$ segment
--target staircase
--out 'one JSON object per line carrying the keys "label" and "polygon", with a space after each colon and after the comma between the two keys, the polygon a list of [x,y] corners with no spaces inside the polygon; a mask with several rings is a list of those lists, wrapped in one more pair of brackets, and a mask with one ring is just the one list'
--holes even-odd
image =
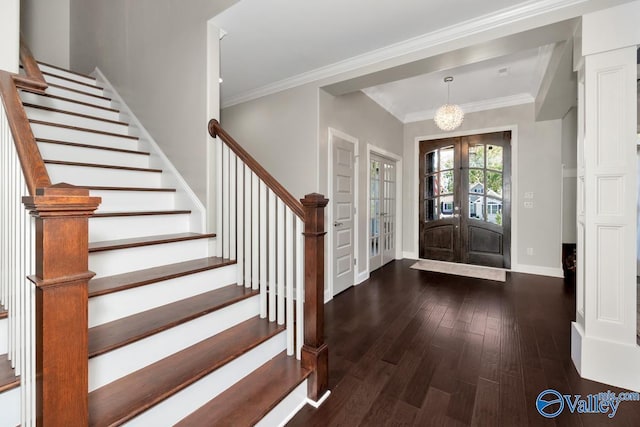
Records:
{"label": "staircase", "polygon": [[[304,405],[307,397],[307,378],[314,373],[294,356],[292,332],[264,309],[281,297],[275,289],[262,289],[253,281],[245,278],[246,256],[236,256],[237,250],[210,251],[219,245],[216,234],[204,232],[204,208],[115,92],[108,82],[39,62],[40,69],[48,86],[44,94],[21,90],[20,96],[39,150],[52,183],[65,183],[88,190],[90,196],[103,199],[89,222],[88,268],[96,274],[88,283],[88,425],[95,426],[129,425],[134,426],[224,426],[280,425]],[[20,424],[20,379],[15,377],[7,356],[8,313],[0,308],[0,427]]]}

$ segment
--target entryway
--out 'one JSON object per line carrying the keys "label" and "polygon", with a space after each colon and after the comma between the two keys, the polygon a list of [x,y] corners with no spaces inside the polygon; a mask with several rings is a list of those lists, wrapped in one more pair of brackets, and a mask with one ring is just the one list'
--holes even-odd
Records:
{"label": "entryway", "polygon": [[511,204],[511,155],[510,151],[511,131],[499,132],[442,139],[421,141],[419,147],[419,258],[506,268],[510,268]]}

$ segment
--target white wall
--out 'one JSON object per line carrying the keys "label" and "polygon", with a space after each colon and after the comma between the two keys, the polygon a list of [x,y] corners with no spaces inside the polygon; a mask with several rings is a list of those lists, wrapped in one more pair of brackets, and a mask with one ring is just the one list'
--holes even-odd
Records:
{"label": "white wall", "polygon": [[0,13],[0,44],[0,70],[18,73],[19,55],[19,18],[20,4],[19,0],[4,0],[2,6],[2,13]]}
{"label": "white wall", "polygon": [[66,68],[70,66],[70,0],[22,0],[20,18],[22,35],[27,43],[35,58],[44,62]]}
{"label": "white wall", "polygon": [[296,198],[301,198],[306,194],[318,191],[318,148],[317,144],[318,112],[318,89],[310,84],[271,95],[223,109],[221,113],[221,124],[244,148]]}
{"label": "white wall", "polygon": [[330,127],[345,133],[359,140],[359,152],[355,154],[359,156],[358,169],[358,211],[356,223],[358,228],[359,249],[356,255],[357,263],[356,275],[366,276],[368,253],[368,238],[367,215],[368,205],[367,182],[367,143],[402,157],[403,151],[402,143],[403,133],[403,124],[396,118],[360,91],[336,97],[320,89],[319,106],[320,104],[318,137],[319,155],[319,189],[322,194],[328,195],[328,158],[329,154],[328,137],[328,131]]}
{"label": "white wall", "polygon": [[[561,264],[561,189],[562,183],[561,158],[562,120],[534,122],[534,103],[524,105],[467,114],[463,124],[457,131],[471,131],[512,126],[516,126],[517,164],[512,167],[514,190],[512,197],[512,243],[515,249],[512,253],[512,269],[541,274],[562,275]],[[417,223],[414,207],[416,203],[418,180],[414,164],[416,138],[433,135],[446,135],[436,127],[432,120],[405,124],[404,130],[404,234],[404,250],[408,256],[417,256],[418,250],[416,245]],[[524,192],[534,192],[534,208],[524,210]],[[527,248],[533,248],[534,255],[527,255]]]}
{"label": "white wall", "polygon": [[98,0],[71,0],[71,67],[80,72],[90,72],[97,66],[102,70],[202,201],[206,204],[207,192],[207,146],[209,139],[207,132],[207,97],[212,93],[207,91],[207,21],[237,0],[191,0],[187,2],[176,0],[111,0],[107,2]]}
{"label": "white wall", "polygon": [[563,167],[562,202],[562,243],[576,243],[576,232],[577,172],[577,109],[572,107],[562,120],[562,142],[561,159]]}

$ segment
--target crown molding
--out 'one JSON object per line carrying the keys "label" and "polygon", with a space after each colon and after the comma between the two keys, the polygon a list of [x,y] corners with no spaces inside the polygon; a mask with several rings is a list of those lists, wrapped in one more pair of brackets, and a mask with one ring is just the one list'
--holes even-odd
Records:
{"label": "crown molding", "polygon": [[[495,109],[519,105],[533,103],[535,99],[530,93],[523,93],[514,95],[469,103],[459,105],[465,114],[482,111]],[[432,109],[405,114],[401,120],[404,124],[409,123],[433,119],[436,109]]]}
{"label": "crown molding", "polygon": [[592,0],[532,0],[523,4],[507,8],[419,36],[359,55],[254,89],[239,94],[222,100],[222,109],[288,89],[331,77],[363,67],[370,66],[385,60],[409,54],[431,47],[474,35],[484,31],[496,29],[498,27],[516,23],[524,19],[550,13],[569,7],[587,3]]}

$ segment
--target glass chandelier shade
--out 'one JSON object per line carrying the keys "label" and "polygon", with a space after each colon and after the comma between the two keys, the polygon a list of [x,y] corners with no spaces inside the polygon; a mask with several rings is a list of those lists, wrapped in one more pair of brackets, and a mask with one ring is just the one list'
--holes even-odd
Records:
{"label": "glass chandelier shade", "polygon": [[461,108],[457,105],[449,103],[449,85],[452,80],[453,82],[453,77],[447,77],[443,80],[447,83],[448,92],[447,103],[439,108],[435,113],[434,120],[437,126],[444,131],[451,131],[456,129],[462,124],[464,117],[464,113]]}

